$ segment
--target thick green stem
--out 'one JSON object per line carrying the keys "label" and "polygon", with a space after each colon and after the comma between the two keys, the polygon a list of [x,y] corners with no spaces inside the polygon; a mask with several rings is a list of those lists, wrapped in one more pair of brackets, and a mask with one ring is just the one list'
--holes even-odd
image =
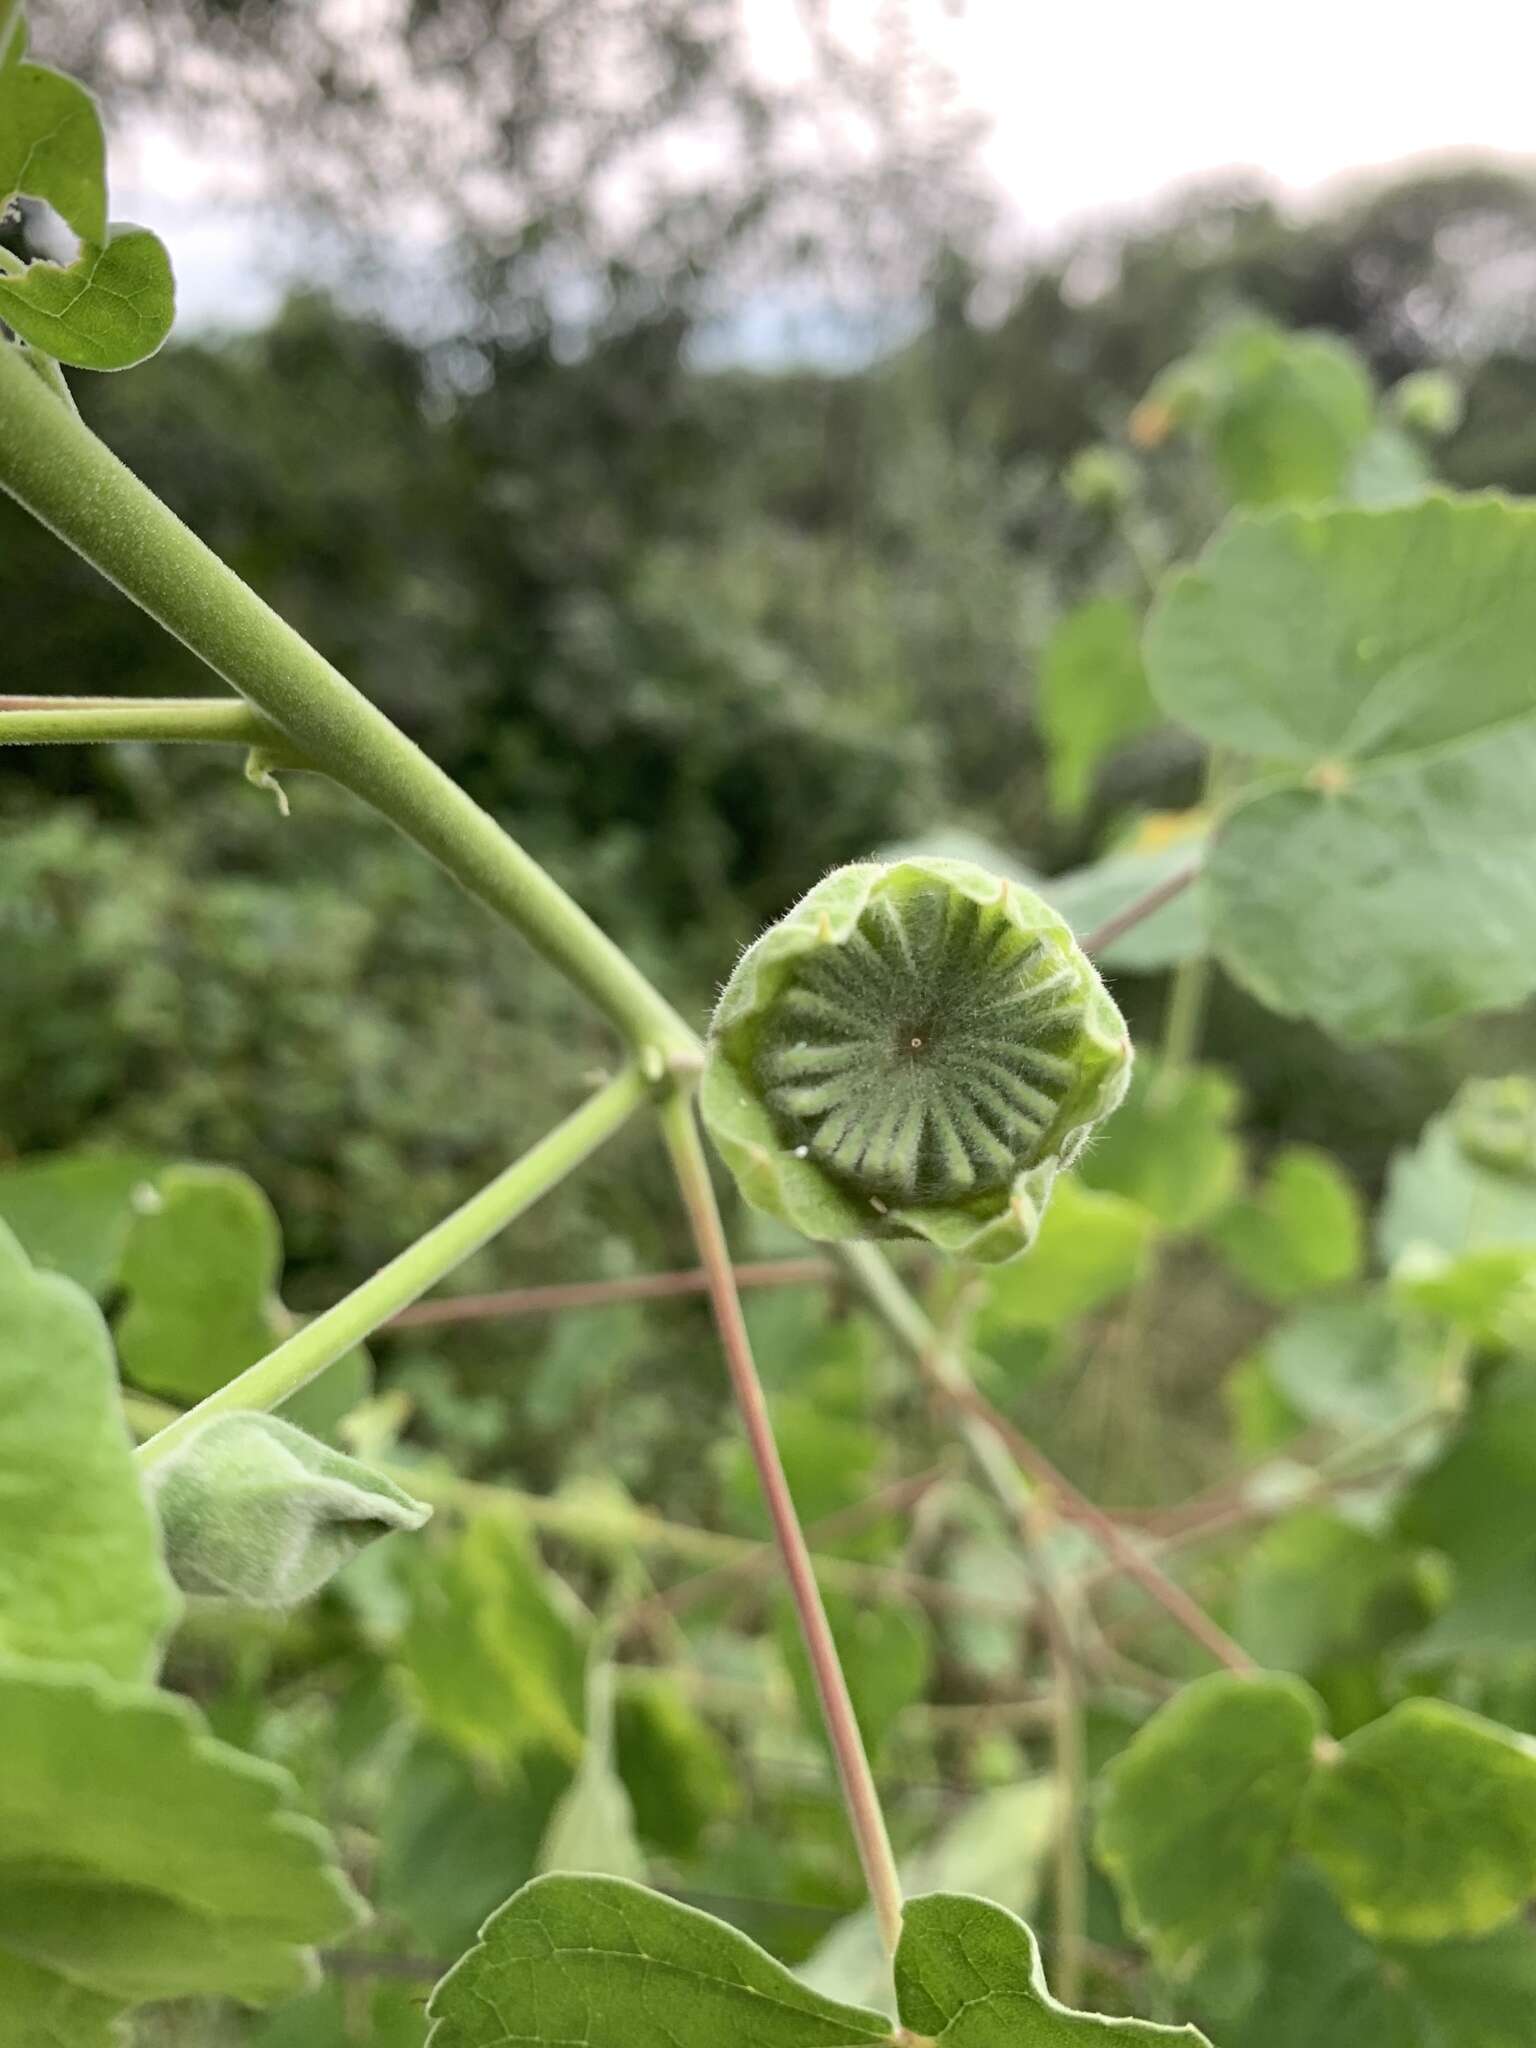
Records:
{"label": "thick green stem", "polygon": [[160,1462],[214,1415],[237,1410],[268,1410],[295,1392],[369,1336],[396,1311],[425,1292],[556,1185],[619,1129],[645,1098],[645,1082],[632,1067],[602,1089],[497,1178],[362,1285],[305,1326],[263,1358],[148,1440],[136,1454],[144,1467]]}
{"label": "thick green stem", "polygon": [[465,888],[511,922],[590,997],[652,1064],[696,1057],[696,1037],[627,957],[503,829],[233,573],[84,426],[50,395],[13,346],[0,346],[0,485],[281,728],[313,766],[362,797],[446,868]]}
{"label": "thick green stem", "polygon": [[0,744],[70,744],[123,741],[168,742],[219,742],[262,749],[277,757],[291,755],[295,767],[302,759],[281,731],[239,698],[139,700],[0,696]]}
{"label": "thick green stem", "polygon": [[753,1355],[708,1167],[689,1095],[678,1089],[662,1107],[666,1137],[703,1266],[710,1279],[711,1302],[739,1410],[779,1547],[876,1919],[887,1954],[893,1956],[900,1938],[903,1906],[901,1885],[882,1809],[806,1541],[791,1494]]}

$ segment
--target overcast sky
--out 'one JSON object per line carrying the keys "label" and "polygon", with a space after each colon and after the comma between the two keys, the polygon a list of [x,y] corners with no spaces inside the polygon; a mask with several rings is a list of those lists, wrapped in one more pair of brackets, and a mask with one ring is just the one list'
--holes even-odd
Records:
{"label": "overcast sky", "polygon": [[[1031,240],[1060,233],[1098,216],[1134,213],[1171,187],[1228,167],[1260,171],[1301,203],[1347,174],[1430,153],[1515,155],[1536,162],[1536,11],[1527,0],[1459,0],[1455,6],[1385,5],[1379,0],[1289,0],[1249,10],[1222,0],[1050,0],[906,0],[918,49],[951,70],[961,99],[990,123],[982,158],[1020,230]],[[196,324],[217,306],[225,319],[256,316],[270,303],[273,286],[251,263],[251,224],[203,196],[198,165],[166,137],[121,137],[113,211],[158,227],[171,243],[181,285],[183,324]],[[804,59],[800,0],[741,0],[766,69],[793,78]],[[892,0],[825,0],[834,25],[855,43],[873,34]]]}

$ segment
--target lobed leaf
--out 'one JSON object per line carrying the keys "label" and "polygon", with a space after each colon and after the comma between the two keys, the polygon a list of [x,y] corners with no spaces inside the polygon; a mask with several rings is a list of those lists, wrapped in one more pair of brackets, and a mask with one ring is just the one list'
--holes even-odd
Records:
{"label": "lobed leaf", "polygon": [[115,1678],[148,1679],[158,1667],[161,1646],[180,1608],[161,1558],[154,1520],[141,1486],[120,1404],[110,1340],[98,1307],[74,1281],[34,1270],[14,1238],[0,1225],[0,1582],[0,1651],[93,1666]]}
{"label": "lobed leaf", "polygon": [[1267,772],[1237,798],[1219,827],[1205,873],[1213,944],[1224,964],[1274,1009],[1311,1018],[1352,1043],[1403,1033],[1437,1019],[1520,1001],[1536,983],[1536,869],[1527,856],[1536,821],[1536,688],[1527,654],[1536,625],[1536,506],[1442,495],[1383,510],[1290,511],[1237,522],[1169,589],[1148,630],[1151,687],[1166,711],[1210,741],[1259,759]]}
{"label": "lobed leaf", "polygon": [[58,1976],[105,2001],[136,2002],[193,1995],[226,1995],[257,2004],[292,1994],[314,1980],[311,1945],[341,1937],[363,1918],[363,1908],[332,1858],[326,1834],[295,1811],[288,1774],[212,1740],[192,1706],[167,1694],[5,1657],[0,1674],[0,1954]]}
{"label": "lobed leaf", "polygon": [[908,1902],[895,1963],[898,2009],[904,2026],[938,2048],[1053,2048],[1141,2048],[1141,2044],[1184,2042],[1193,2048],[1208,2042],[1195,2027],[1169,2027],[1134,2019],[1117,2020],[1064,2008],[1048,1994],[1036,1938],[1023,1922],[1000,1906],[958,1894],[934,1894]]}
{"label": "lobed leaf", "polygon": [[1313,1749],[1321,1728],[1320,1702],[1299,1680],[1271,1674],[1250,1678],[1221,1673],[1190,1685],[1151,1718],[1109,1767],[1095,1835],[1095,1854],[1115,1881],[1128,1922],[1170,1971],[1188,1969],[1220,1934],[1264,1905],[1279,1879],[1313,1766]]}
{"label": "lobed leaf", "polygon": [[1300,1816],[1298,1845],[1321,1867],[1350,1920],[1372,1936],[1402,1942],[1433,1942],[1486,1934],[1513,1919],[1536,1893],[1536,1748],[1497,1725],[1442,1701],[1410,1698],[1346,1740],[1334,1761],[1318,1770]]}

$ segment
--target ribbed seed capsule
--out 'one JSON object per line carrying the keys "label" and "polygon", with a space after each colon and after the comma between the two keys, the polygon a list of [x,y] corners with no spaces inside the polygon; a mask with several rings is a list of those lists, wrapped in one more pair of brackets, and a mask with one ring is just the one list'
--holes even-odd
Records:
{"label": "ribbed seed capsule", "polygon": [[706,1119],[750,1200],[815,1237],[919,1235],[970,1257],[997,1259],[1026,1247],[1053,1176],[1123,1093],[1131,1054],[1122,1019],[1070,932],[1037,895],[967,863],[917,859],[885,865],[862,863],[836,871],[748,950],[722,996],[713,1025],[703,1098]]}

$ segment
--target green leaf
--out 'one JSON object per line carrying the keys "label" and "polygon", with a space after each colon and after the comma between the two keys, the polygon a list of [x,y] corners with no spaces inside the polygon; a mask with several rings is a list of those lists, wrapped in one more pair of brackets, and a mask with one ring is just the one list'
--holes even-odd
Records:
{"label": "green leaf", "polygon": [[1407,1539],[1436,1549],[1450,1558],[1461,1575],[1480,1574],[1527,1550],[1533,1538],[1531,1503],[1536,1497],[1536,1359],[1512,1359],[1478,1384],[1457,1432],[1435,1463],[1419,1476],[1399,1506],[1399,1529]]}
{"label": "green leaf", "polygon": [[[961,1892],[984,1896],[1022,1915],[1033,1911],[1041,1876],[1057,1832],[1060,1804],[1056,1783],[1051,1777],[1039,1777],[982,1792],[970,1801],[932,1844],[902,1864],[903,1890],[909,1897],[930,1891]],[[873,1909],[867,1906],[840,1923],[821,1943],[798,1972],[807,1983],[830,1997],[871,2004],[888,1999],[892,1994],[891,1964],[884,1951]]]}
{"label": "green leaf", "polygon": [[1264,1905],[1278,1880],[1313,1767],[1313,1749],[1321,1728],[1320,1703],[1310,1689],[1295,1679],[1271,1674],[1250,1678],[1221,1673],[1189,1685],[1150,1720],[1108,1767],[1094,1850],[1116,1884],[1129,1925],[1171,1972],[1188,1969],[1217,1937]]}
{"label": "green leaf", "polygon": [[178,1165],[160,1175],[153,1202],[136,1214],[122,1255],[120,1277],[127,1301],[116,1322],[117,1345],[125,1374],[146,1391],[191,1404],[216,1390],[270,1350],[290,1326],[275,1293],[281,1262],[280,1226],[267,1198],[247,1175],[222,1166]]}
{"label": "green leaf", "polygon": [[1192,2027],[1166,2027],[1138,2020],[1116,2020],[1073,2011],[1058,2004],[1048,1993],[1035,1937],[1023,1922],[1000,1906],[962,1895],[934,1894],[908,1902],[895,1964],[898,2007],[904,2026],[940,2048],[1079,2048],[1133,2048],[1157,2042],[1205,2043],[1205,2037]]}
{"label": "green leaf", "polygon": [[269,1414],[229,1413],[205,1423],[150,1474],[172,1574],[183,1590],[255,1606],[289,1607],[309,1598],[369,1543],[392,1531],[420,1529],[432,1512],[388,1478]]}
{"label": "green leaf", "polygon": [[1254,1543],[1239,1566],[1235,1597],[1234,1634],[1260,1665],[1308,1673],[1345,1657],[1368,1655],[1426,1619],[1425,1594],[1419,1583],[1413,1558],[1393,1543],[1322,1509],[1305,1509],[1275,1524]]}
{"label": "green leaf", "polygon": [[438,1985],[429,2003],[430,2048],[510,2048],[520,2043],[552,2048],[579,2042],[583,2048],[721,2048],[750,2042],[753,2048],[850,2048],[891,2041],[891,2024],[877,2013],[837,2004],[810,1990],[754,1944],[724,1923],[621,1880],[547,1875],[522,1889],[486,1923],[479,1942]]}
{"label": "green leaf", "polygon": [[133,1218],[132,1197],[136,1189],[152,1182],[163,1162],[149,1154],[104,1152],[69,1154],[24,1160],[0,1170],[0,1222],[9,1225],[34,1264],[66,1274],[100,1299],[116,1286],[123,1247]]}
{"label": "green leaf", "polygon": [[107,240],[104,136],[95,103],[82,86],[60,73],[27,62],[0,69],[0,214],[12,198],[24,194],[51,204],[81,242],[98,246]]}
{"label": "green leaf", "polygon": [[586,1649],[563,1589],[545,1570],[524,1527],[511,1512],[477,1513],[450,1548],[433,1554],[426,1545],[409,1551],[410,1614],[399,1646],[399,1659],[423,1722],[470,1758],[504,1778],[528,1751],[549,1747],[576,1765],[582,1756]]}
{"label": "green leaf", "polygon": [[1536,1892],[1536,1750],[1511,1732],[1441,1700],[1407,1699],[1344,1742],[1335,1760],[1317,1772],[1302,1811],[1297,1843],[1323,1870],[1349,1918],[1367,1933],[1386,1940],[1427,1943],[1486,1934],[1513,1918]]}
{"label": "green leaf", "polygon": [[1024,1259],[986,1274],[986,1297],[976,1325],[977,1344],[988,1352],[1015,1330],[1057,1330],[1130,1289],[1146,1270],[1156,1230],[1155,1220],[1144,1208],[1120,1195],[1087,1187],[1074,1173],[1059,1177],[1034,1246]]}
{"label": "green leaf", "polygon": [[1352,504],[1367,507],[1387,506],[1416,500],[1436,488],[1435,474],[1414,440],[1391,423],[1378,423],[1356,450],[1340,495]]}
{"label": "green leaf", "polygon": [[[915,1603],[894,1599],[867,1602],[829,1591],[824,1596],[833,1635],[864,1742],[873,1756],[879,1753],[903,1709],[924,1696],[933,1664],[933,1635],[928,1619]],[[825,1740],[822,1712],[793,1611],[785,1600],[778,1609],[778,1636],[807,1727]]]}
{"label": "green leaf", "polygon": [[1515,1176],[1499,1172],[1470,1157],[1458,1139],[1455,1110],[1429,1121],[1413,1150],[1396,1152],[1389,1170],[1387,1192],[1378,1223],[1378,1246],[1389,1268],[1413,1252],[1426,1248],[1454,1257],[1468,1251],[1536,1244],[1536,1188]]}
{"label": "green leaf", "polygon": [[1219,1070],[1199,1067],[1161,1076],[1155,1062],[1142,1058],[1137,1064],[1126,1100],[1099,1131],[1076,1167],[1081,1179],[1090,1186],[1119,1194],[1149,1212],[1168,1231],[1179,1235],[1198,1228],[1232,1201],[1241,1171],[1242,1147],[1231,1129],[1240,1101],[1237,1086]]}
{"label": "green leaf", "polygon": [[25,342],[64,364],[97,371],[123,370],[150,357],[161,347],[175,319],[174,283],[168,252],[151,231],[123,223],[111,223],[104,246],[86,245],[67,268],[36,260],[19,276],[0,275],[0,315]]}
{"label": "green leaf", "polygon": [[160,1556],[157,1532],[137,1474],[119,1397],[110,1339],[97,1306],[73,1280],[34,1271],[14,1239],[0,1226],[0,1580],[0,1651],[96,1666],[114,1678],[150,1678],[180,1607]]}
{"label": "green leaf", "polygon": [[1103,597],[1080,606],[1058,622],[1040,657],[1039,716],[1049,749],[1049,787],[1053,805],[1070,816],[1080,812],[1090,795],[1095,770],[1105,754],[1159,722],[1159,713],[1151,697],[1141,659],[1139,618],[1129,605],[1119,599]]}
{"label": "green leaf", "polygon": [[189,1704],[165,1694],[20,1660],[0,1661],[0,1953],[57,1975],[103,1999],[133,2002],[194,1995],[226,1995],[256,2004],[293,1994],[315,1980],[311,1945],[342,1937],[358,1924],[364,1910],[331,1857],[327,1837],[294,1810],[288,1774],[212,1740]]}
{"label": "green leaf", "polygon": [[1349,1926],[1320,1882],[1300,1869],[1291,1876],[1264,1946],[1261,1975],[1248,2010],[1235,2021],[1231,2039],[1243,2048],[1457,2048],[1530,2048],[1532,2011],[1536,2009],[1536,1937],[1528,1928],[1512,1928],[1481,1941],[1451,1941],[1423,1947],[1376,1946]]}
{"label": "green leaf", "polygon": [[588,1677],[586,1744],[573,1781],[556,1806],[540,1854],[540,1867],[547,1872],[567,1871],[638,1880],[645,1875],[646,1859],[637,1837],[634,1811],[626,1788],[614,1765],[614,1670],[611,1662],[596,1658]]}
{"label": "green leaf", "polygon": [[1536,824],[1536,698],[1527,654],[1536,630],[1536,508],[1488,498],[1433,497],[1384,511],[1285,512],[1231,526],[1173,586],[1153,617],[1146,650],[1153,689],[1166,710],[1209,741],[1264,760],[1266,775],[1237,796],[1218,830],[1205,871],[1212,943],[1223,963],[1274,1009],[1309,1017],[1348,1042],[1379,1039],[1469,1011],[1517,1003],[1536,985],[1536,868],[1527,855]]}
{"label": "green leaf", "polygon": [[740,1801],[731,1755],[717,1735],[681,1696],[674,1679],[631,1669],[615,1708],[615,1762],[631,1800],[640,1838],[676,1858],[693,1854],[709,1821],[735,1813]]}
{"label": "green leaf", "polygon": [[1353,1184],[1328,1154],[1310,1146],[1292,1145],[1276,1153],[1260,1191],[1216,1217],[1209,1234],[1230,1265],[1253,1291],[1270,1301],[1282,1303],[1359,1277],[1363,1260],[1364,1208]]}
{"label": "green leaf", "polygon": [[[1205,831],[1191,829],[1164,843],[1123,847],[1086,866],[1034,883],[1081,939],[1202,857]],[[1198,879],[1165,905],[1094,954],[1102,968],[1133,973],[1160,972],[1206,951],[1203,883]]]}
{"label": "green leaf", "polygon": [[1397,1314],[1391,1301],[1376,1294],[1362,1294],[1310,1303],[1297,1310],[1270,1335],[1261,1354],[1274,1387],[1293,1410],[1310,1421],[1348,1432],[1387,1429],[1430,1407],[1440,1392],[1440,1351],[1423,1330]]}
{"label": "green leaf", "polygon": [[116,2022],[124,2007],[123,2000],[107,1998],[69,1983],[57,1975],[0,1952],[0,2012],[5,2015],[7,2048],[126,2048],[125,2036]]}

